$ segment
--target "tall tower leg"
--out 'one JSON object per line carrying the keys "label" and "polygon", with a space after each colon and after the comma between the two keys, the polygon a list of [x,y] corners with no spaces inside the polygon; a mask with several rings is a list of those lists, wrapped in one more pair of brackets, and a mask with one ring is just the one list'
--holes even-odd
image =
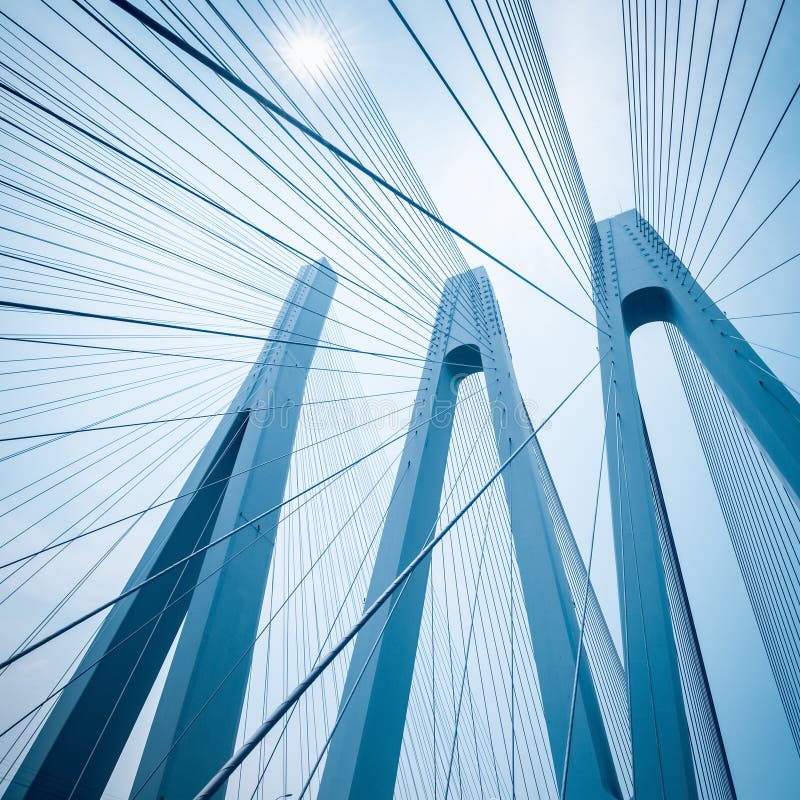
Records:
{"label": "tall tower leg", "polygon": [[[192,799],[233,751],[252,661],[252,644],[255,639],[281,510],[275,510],[229,538],[222,546],[206,551],[200,575],[200,584],[194,592],[133,786],[141,798]],[[308,373],[316,343],[321,331],[337,280],[326,266],[310,265],[299,276],[296,293],[287,300],[275,326],[286,331],[265,356],[266,365],[249,392],[254,402],[262,398],[268,414],[265,423],[255,419],[247,428],[211,537],[212,541],[282,502]]]}
{"label": "tall tower leg", "polygon": [[[75,673],[77,677],[61,694],[5,794],[4,799],[52,797],[100,798],[191,603],[195,583],[210,573],[212,566],[248,543],[243,535],[169,572],[114,606],[101,626]],[[259,358],[184,485],[180,499],[173,504],[127,584],[131,588],[208,543],[211,539],[240,524],[233,509],[238,500],[245,518],[270,506],[266,499],[255,507],[249,499],[250,482],[266,480],[279,487],[274,504],[281,501],[289,460],[279,460],[267,470],[230,477],[273,456],[291,451],[294,432],[276,425],[259,428],[254,406],[274,407],[276,401],[300,403],[305,382],[306,368],[313,354],[336,281],[326,263],[304,267],[293,286],[269,338],[303,343],[303,346],[276,341],[267,342]],[[259,611],[258,580],[248,573],[249,592],[230,619],[238,625],[238,616]],[[267,563],[257,568],[267,570],[270,548],[260,543],[252,548]],[[206,600],[209,590],[229,574],[225,570],[203,584]],[[237,560],[252,569],[252,557]],[[280,370],[281,363],[291,363],[293,368]],[[209,768],[224,760],[221,755]]]}
{"label": "tall tower leg", "polygon": [[[580,638],[579,626],[559,544],[539,473],[535,447],[539,443],[531,443],[503,473],[517,564],[533,646],[539,684],[556,777],[561,781],[566,754],[574,674]],[[566,798],[605,797],[622,797],[587,657],[582,653],[570,743],[566,790]],[[507,343],[497,329],[495,345],[492,349],[493,360],[484,367],[500,463],[529,437],[533,429],[519,391]]]}
{"label": "tall tower leg", "polygon": [[631,711],[635,797],[640,798],[694,798],[697,794],[691,750],[659,542],[653,490],[650,484],[647,446],[630,349],[630,335],[638,326],[655,321],[672,322],[681,332],[753,436],[796,501],[800,490],[800,405],[699,286],[657,233],[632,210],[597,225],[602,247],[603,297],[607,300],[610,337],[600,336],[601,347],[612,346],[611,356],[603,363],[603,379],[612,408],[608,424],[609,452],[609,474]]}
{"label": "tall tower leg", "polygon": [[604,395],[611,404],[607,418],[607,457],[621,609],[623,617],[623,645],[628,682],[633,750],[634,797],[645,799],[696,798],[696,789],[690,743],[659,541],[654,499],[650,482],[646,445],[628,338],[624,335],[612,340],[613,358],[603,362]]}
{"label": "tall tower leg", "polygon": [[[516,384],[508,347],[494,296],[485,270],[478,269],[452,279],[445,286],[410,433],[407,437],[366,603],[370,604],[423,546],[437,518],[459,381],[465,376],[484,369],[499,455],[502,461],[533,431]],[[318,797],[324,800],[390,798],[394,790],[426,590],[429,565],[416,570],[393,609],[390,602],[358,635],[343,692],[343,704],[328,754]],[[512,528],[554,763],[560,773],[565,755],[572,683],[578,649],[578,628],[570,592],[533,450],[520,457],[504,474]],[[621,797],[591,675],[585,663],[579,679],[567,796],[574,798]]]}

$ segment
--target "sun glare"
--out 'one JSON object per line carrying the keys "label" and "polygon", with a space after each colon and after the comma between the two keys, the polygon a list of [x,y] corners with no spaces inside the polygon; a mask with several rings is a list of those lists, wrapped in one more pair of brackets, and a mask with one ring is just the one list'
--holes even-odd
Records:
{"label": "sun glare", "polygon": [[328,61],[330,56],[329,43],[323,35],[312,33],[297,34],[290,46],[289,61],[293,70],[298,73],[302,72],[314,76],[320,73]]}

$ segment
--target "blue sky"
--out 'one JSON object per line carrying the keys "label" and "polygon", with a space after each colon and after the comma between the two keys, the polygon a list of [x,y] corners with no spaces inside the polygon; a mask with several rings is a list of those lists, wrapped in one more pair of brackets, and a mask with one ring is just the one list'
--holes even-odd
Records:
{"label": "blue sky", "polygon": [[[633,337],[640,389],[733,770],[740,797],[784,797],[800,786],[800,760],[794,748],[682,392],[660,326],[650,326]],[[331,0],[326,4],[442,215],[449,222],[588,316],[592,309],[385,2],[374,0]],[[633,193],[620,8],[617,2],[537,1],[533,7],[596,219],[601,219],[633,206]],[[596,358],[596,332],[547,302],[501,269],[486,263],[501,306],[522,391],[534,420],[544,418]],[[399,4],[458,94],[549,228],[554,224],[441,1],[407,0]],[[542,434],[542,443],[579,543],[586,549],[591,531],[592,496],[602,435],[602,402],[599,380],[593,380]],[[800,77],[800,3],[788,2],[709,223],[716,233]],[[709,263],[708,272],[723,264],[800,172],[800,103],[794,103]],[[709,159],[709,172],[716,178],[777,9],[776,0],[750,1],[743,22],[742,33]],[[719,296],[797,251],[800,196],[793,196],[726,270],[712,296]],[[799,310],[800,286],[796,262],[722,305],[730,316]],[[738,0],[722,0],[709,69],[708,96],[698,127],[698,145],[705,145],[740,7]],[[602,501],[594,581],[615,636],[620,636],[607,501]],[[2,10],[40,26],[71,60],[91,66],[95,57],[41,6],[21,9],[6,0]],[[800,319],[788,316],[741,321],[739,330],[756,342],[796,354]],[[192,142],[191,132],[138,88],[114,72],[109,88],[127,96],[165,131]],[[259,165],[243,157],[237,175],[253,202],[244,201],[203,173],[214,189],[248,214],[257,214]],[[760,354],[789,386],[800,387],[800,360],[763,349]],[[713,0],[699,0],[697,36],[704,55],[714,9]],[[49,461],[32,453],[20,469],[20,476],[41,474]],[[206,146],[197,151],[206,162],[233,170],[221,154]],[[701,88],[698,71],[689,83],[687,108],[694,113]],[[477,31],[466,2],[458,6],[472,36]],[[121,793],[130,777],[122,770],[108,791]],[[366,387],[386,392],[388,383],[379,378],[365,380]],[[277,306],[266,301],[252,310],[268,318]],[[386,336],[385,320],[375,319],[370,333]],[[284,81],[274,55],[258,52]],[[58,423],[83,424],[76,409]],[[483,262],[479,255],[462,248],[470,266]],[[38,679],[48,666],[39,659],[32,668]],[[114,568],[118,580],[129,562],[121,559]],[[272,285],[278,294],[288,283],[277,277]],[[216,375],[221,396],[227,391],[221,373]],[[6,323],[6,332],[19,329],[16,318]],[[10,638],[16,643],[20,633],[15,620]],[[86,602],[106,596],[96,588]],[[70,332],[97,330],[77,324]],[[67,330],[56,323],[47,323],[51,331]],[[141,541],[126,553],[133,558]]]}

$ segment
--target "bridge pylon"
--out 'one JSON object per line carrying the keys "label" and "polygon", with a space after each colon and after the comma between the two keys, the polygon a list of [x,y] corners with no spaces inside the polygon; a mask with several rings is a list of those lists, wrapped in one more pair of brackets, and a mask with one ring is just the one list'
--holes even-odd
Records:
{"label": "bridge pylon", "polygon": [[[4,800],[31,800],[48,797],[100,798],[179,631],[181,631],[135,783],[141,797],[192,798],[233,751],[253,653],[250,646],[256,634],[280,511],[276,510],[212,548],[170,570],[166,568],[282,502],[309,368],[328,312],[338,278],[324,259],[300,269],[258,358],[127,583],[130,588],[164,571],[161,576],[115,605],[104,620],[74,674],[78,677],[62,692],[5,793]],[[195,721],[193,717],[211,697]]]}
{"label": "bridge pylon", "polygon": [[[518,387],[500,312],[486,270],[479,268],[451,277],[445,284],[410,425],[414,432],[407,436],[366,600],[366,608],[423,547],[438,515],[459,384],[466,376],[483,371],[501,463],[534,431]],[[383,800],[393,797],[430,566],[429,562],[420,565],[405,585],[401,595],[374,616],[357,637],[342,695],[342,703],[323,771],[318,797],[322,800]],[[579,628],[570,588],[539,469],[540,447],[535,439],[503,473],[518,568],[531,636],[555,773],[561,775],[567,744],[573,680],[579,643]],[[572,736],[567,797],[576,799],[622,797],[591,671],[585,657],[581,660]]]}
{"label": "bridge pylon", "polygon": [[[800,490],[800,405],[694,280],[688,270],[658,234],[636,211],[630,211],[597,224],[602,260],[596,292],[601,349],[611,346],[611,356],[601,363],[605,397],[610,405],[607,421],[608,461],[626,671],[628,675],[635,798],[697,798],[697,787],[688,725],[659,533],[658,508],[650,473],[658,484],[638,395],[629,337],[639,326],[659,320],[675,325],[737,413],[796,501]],[[688,597],[681,600],[688,609]]]}

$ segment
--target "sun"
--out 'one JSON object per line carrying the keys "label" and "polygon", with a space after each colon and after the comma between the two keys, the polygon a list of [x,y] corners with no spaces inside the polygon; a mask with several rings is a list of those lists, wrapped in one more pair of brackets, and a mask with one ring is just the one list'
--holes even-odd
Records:
{"label": "sun", "polygon": [[294,73],[304,73],[311,76],[319,75],[329,60],[331,55],[329,43],[325,36],[317,33],[299,33],[291,42],[289,46],[288,61]]}

